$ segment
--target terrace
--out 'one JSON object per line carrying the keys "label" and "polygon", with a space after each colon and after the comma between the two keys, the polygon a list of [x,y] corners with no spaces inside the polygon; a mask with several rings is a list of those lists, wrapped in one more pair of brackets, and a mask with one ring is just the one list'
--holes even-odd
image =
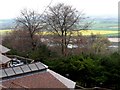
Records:
{"label": "terrace", "polygon": [[8,64],[8,67],[11,67],[18,66],[26,64],[33,63],[35,61],[33,59],[25,58],[20,56],[14,55],[7,55],[7,57],[11,58],[11,60]]}
{"label": "terrace", "polygon": [[30,63],[34,62],[34,60],[27,58],[22,57],[15,55],[7,55],[5,54],[11,50],[1,45],[0,46],[0,68],[4,68],[11,67],[18,66]]}

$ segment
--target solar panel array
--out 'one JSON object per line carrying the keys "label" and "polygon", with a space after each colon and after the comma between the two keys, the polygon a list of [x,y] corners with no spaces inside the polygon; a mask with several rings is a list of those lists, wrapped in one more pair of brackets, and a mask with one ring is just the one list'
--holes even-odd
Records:
{"label": "solar panel array", "polygon": [[7,68],[5,69],[1,69],[0,72],[0,78],[10,77],[11,76],[23,74],[33,72],[34,71],[38,71],[46,69],[48,67],[45,67],[41,62],[38,62],[30,64],[20,66]]}

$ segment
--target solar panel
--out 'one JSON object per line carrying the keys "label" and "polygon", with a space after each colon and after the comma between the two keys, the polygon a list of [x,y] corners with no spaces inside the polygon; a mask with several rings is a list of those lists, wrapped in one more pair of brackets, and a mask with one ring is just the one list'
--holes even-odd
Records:
{"label": "solar panel", "polygon": [[29,64],[30,69],[33,71],[34,71],[38,70],[37,66],[34,64]]}
{"label": "solar panel", "polygon": [[7,76],[4,70],[2,68],[0,71],[0,78],[5,77]]}
{"label": "solar panel", "polygon": [[39,69],[40,70],[45,69],[45,65],[44,67],[43,64],[39,62],[37,63],[35,63]]}
{"label": "solar panel", "polygon": [[29,67],[26,65],[22,65],[24,66],[20,66],[24,72],[30,72],[31,71]]}
{"label": "solar panel", "polygon": [[15,74],[12,68],[9,68],[5,69],[5,71],[9,77],[10,76],[15,75]]}
{"label": "solar panel", "polygon": [[15,67],[13,68],[16,74],[19,74],[24,73],[20,67]]}
{"label": "solar panel", "polygon": [[2,70],[0,70],[0,79],[2,76]]}
{"label": "solar panel", "polygon": [[8,68],[4,69],[1,69],[0,72],[0,78],[2,78],[16,75],[27,73],[31,73],[33,71],[37,71],[42,70],[47,68],[44,66],[45,65],[40,62],[36,62],[38,63],[34,63],[26,65],[13,67]]}

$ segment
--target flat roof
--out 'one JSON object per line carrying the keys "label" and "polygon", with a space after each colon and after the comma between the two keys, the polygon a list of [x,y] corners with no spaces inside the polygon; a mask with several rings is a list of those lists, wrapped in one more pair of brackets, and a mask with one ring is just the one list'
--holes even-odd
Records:
{"label": "flat roof", "polygon": [[120,38],[109,38],[107,39],[111,42],[120,42]]}

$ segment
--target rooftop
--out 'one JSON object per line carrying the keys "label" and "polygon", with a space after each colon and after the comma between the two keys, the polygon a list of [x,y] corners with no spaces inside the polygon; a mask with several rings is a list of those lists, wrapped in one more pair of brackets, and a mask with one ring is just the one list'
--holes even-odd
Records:
{"label": "rooftop", "polygon": [[7,68],[3,69],[0,70],[1,76],[0,75],[1,80],[0,82],[2,82],[2,87],[7,88],[74,88],[76,83],[68,79],[53,71],[49,69],[48,68],[47,66],[40,62],[35,62],[37,63],[33,63],[20,66],[12,67]]}
{"label": "rooftop", "polygon": [[2,80],[6,79],[10,78],[9,79],[13,77],[14,79],[14,76],[18,76],[17,77],[27,74],[39,71],[46,70],[47,69],[42,63],[38,62],[30,64],[28,64],[20,66],[12,67],[7,68],[3,69],[0,69],[0,71],[2,74],[1,73],[0,77]]}
{"label": "rooftop", "polygon": [[0,53],[0,64],[3,64],[9,62],[11,59],[5,56]]}
{"label": "rooftop", "polygon": [[4,54],[9,51],[11,50],[5,47],[0,44],[0,69],[2,66],[1,65],[6,63],[10,61],[11,59],[7,57],[5,55],[1,55]]}
{"label": "rooftop", "polygon": [[37,73],[27,76],[20,77],[15,79],[12,79],[5,81],[2,82],[2,85],[8,88],[11,88],[9,87],[14,88],[68,88],[66,86],[52,75],[48,72],[40,72],[42,73]]}
{"label": "rooftop", "polygon": [[5,47],[0,44],[0,53],[5,53],[9,51],[11,50]]}
{"label": "rooftop", "polygon": [[111,42],[120,42],[120,38],[109,38],[107,39]]}

